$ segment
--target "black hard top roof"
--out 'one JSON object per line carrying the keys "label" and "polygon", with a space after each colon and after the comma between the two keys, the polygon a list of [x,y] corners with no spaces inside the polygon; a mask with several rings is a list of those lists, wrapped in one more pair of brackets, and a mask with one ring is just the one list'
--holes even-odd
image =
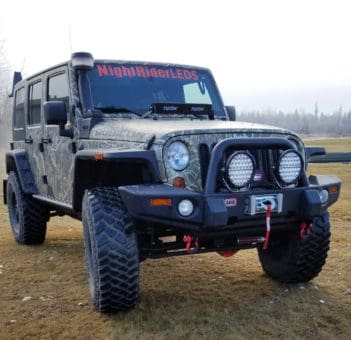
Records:
{"label": "black hard top roof", "polygon": [[[161,62],[153,62],[139,61],[123,60],[101,59],[94,59],[94,63],[109,63],[124,64],[129,63],[127,64],[143,65],[145,66],[150,65],[154,66],[175,67],[189,68],[193,69],[197,69],[209,72],[211,71],[208,68],[196,66],[182,64],[178,64]],[[30,76],[26,77],[23,81],[28,81],[36,77],[53,69],[55,69],[69,64],[71,60],[66,61],[47,68]]]}

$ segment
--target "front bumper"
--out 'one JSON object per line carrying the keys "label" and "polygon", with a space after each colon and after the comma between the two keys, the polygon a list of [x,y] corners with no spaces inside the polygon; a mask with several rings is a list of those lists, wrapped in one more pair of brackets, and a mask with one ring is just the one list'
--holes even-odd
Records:
{"label": "front bumper", "polygon": [[[329,206],[337,201],[340,192],[341,182],[337,176],[310,176],[309,185],[297,188],[286,188],[278,190],[252,190],[244,192],[220,193],[201,193],[173,187],[165,184],[147,185],[135,185],[119,187],[119,191],[130,214],[135,218],[139,220],[154,222],[167,226],[185,229],[190,229],[199,231],[228,229],[235,230],[247,226],[262,225],[262,221],[265,217],[264,212],[249,213],[248,205],[253,195],[281,195],[281,204],[279,212],[272,212],[272,222],[277,221],[281,224],[288,223],[293,220],[306,221],[323,214]],[[179,201],[189,199],[194,205],[193,213],[187,217],[182,216],[178,210]],[[166,206],[155,206],[150,203],[152,199],[169,199],[170,205]],[[326,202],[322,204],[319,193],[323,190],[327,190],[329,194]]]}

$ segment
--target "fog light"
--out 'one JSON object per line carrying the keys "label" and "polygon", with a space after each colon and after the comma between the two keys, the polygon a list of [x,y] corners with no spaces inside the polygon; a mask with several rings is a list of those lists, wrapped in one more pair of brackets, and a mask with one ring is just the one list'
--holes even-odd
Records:
{"label": "fog light", "polygon": [[303,168],[301,156],[295,151],[291,150],[286,150],[281,156],[279,161],[278,172],[279,176],[283,183],[287,185],[292,184],[296,182],[300,176]]}
{"label": "fog light", "polygon": [[185,199],[185,200],[180,201],[178,205],[178,211],[180,214],[181,215],[186,217],[187,216],[191,215],[194,209],[193,203],[189,200]]}
{"label": "fog light", "polygon": [[319,194],[320,198],[322,204],[326,203],[328,200],[329,194],[327,190],[323,189],[324,190],[321,190]]}
{"label": "fog light", "polygon": [[232,184],[237,188],[241,188],[249,184],[250,180],[252,179],[254,168],[254,161],[251,155],[245,152],[236,152],[232,154],[228,160],[226,168],[227,176]]}

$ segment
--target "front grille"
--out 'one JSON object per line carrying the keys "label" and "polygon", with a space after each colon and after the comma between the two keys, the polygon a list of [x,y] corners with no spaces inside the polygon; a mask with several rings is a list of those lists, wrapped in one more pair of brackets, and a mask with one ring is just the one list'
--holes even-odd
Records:
{"label": "front grille", "polygon": [[206,144],[200,144],[199,147],[199,154],[200,164],[201,178],[202,186],[204,189],[206,181],[210,159],[211,154],[210,147]]}
{"label": "front grille", "polygon": [[[245,151],[250,153],[253,157],[255,161],[255,171],[256,171],[263,175],[261,180],[253,180],[249,183],[249,189],[266,188],[279,188],[280,186],[275,174],[275,167],[278,161],[279,157],[283,150],[279,149],[266,149],[252,148],[248,150],[235,150],[238,151]],[[204,189],[207,178],[207,174],[212,152],[215,144],[208,145],[204,143],[199,145],[199,155],[201,175],[202,185]],[[216,191],[219,192],[236,191],[228,187],[223,179],[224,177],[224,170],[226,161],[230,155],[234,152],[234,148],[228,148],[218,165],[219,169],[216,181]],[[248,188],[243,188],[242,190],[247,190]]]}

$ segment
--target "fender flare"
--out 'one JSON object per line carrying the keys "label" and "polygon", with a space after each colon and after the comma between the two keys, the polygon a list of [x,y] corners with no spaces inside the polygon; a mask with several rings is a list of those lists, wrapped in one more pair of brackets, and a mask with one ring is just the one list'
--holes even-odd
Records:
{"label": "fender flare", "polygon": [[[110,182],[107,179],[104,183],[104,178],[99,169],[104,168],[104,167],[112,171],[118,170],[118,165],[122,166],[127,164],[131,170],[142,169],[140,168],[146,169],[149,175],[147,183],[152,184],[156,183],[158,184],[162,182],[157,160],[154,151],[149,150],[131,149],[125,149],[121,150],[117,149],[91,149],[87,150],[82,150],[77,152],[75,159],[73,186],[73,211],[81,211],[81,204],[85,189],[86,189],[96,186],[111,186]],[[114,183],[113,185],[126,185],[122,179],[121,183]],[[129,184],[141,184],[139,183],[126,183]]]}
{"label": "fender flare", "polygon": [[25,194],[38,194],[38,191],[30,165],[28,157],[27,152],[23,150],[12,150],[14,151],[7,152],[5,158],[6,156],[6,173],[9,174],[12,170],[16,173],[19,179],[20,183],[22,189]]}

